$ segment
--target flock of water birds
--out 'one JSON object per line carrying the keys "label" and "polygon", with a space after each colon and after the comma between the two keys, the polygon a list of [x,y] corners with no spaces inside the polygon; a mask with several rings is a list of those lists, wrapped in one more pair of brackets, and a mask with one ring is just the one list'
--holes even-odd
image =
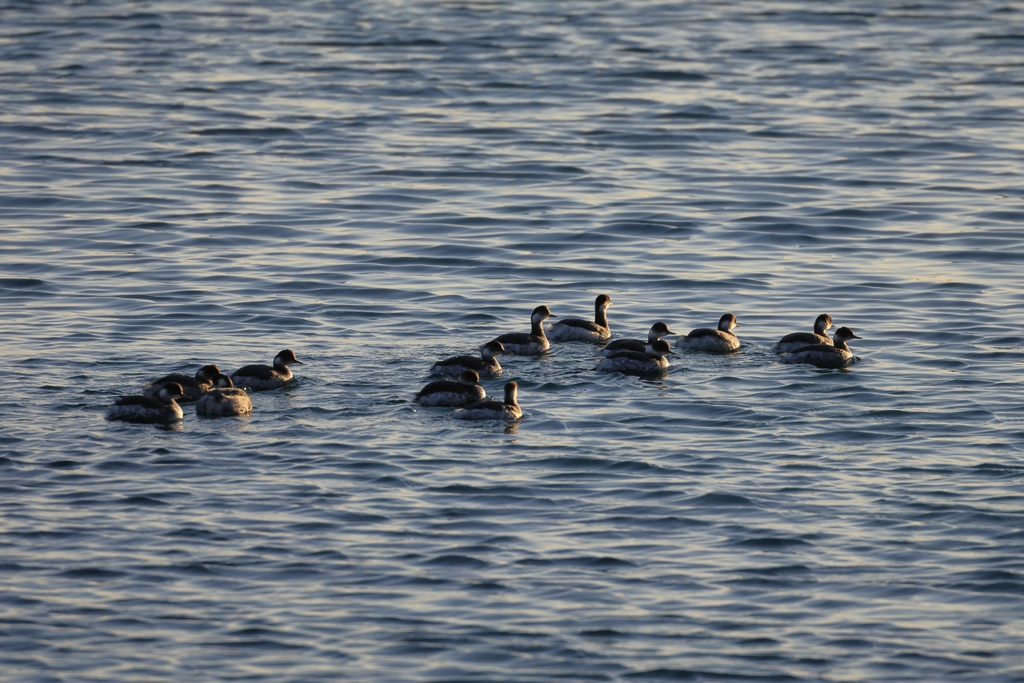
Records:
{"label": "flock of water birds", "polygon": [[276,389],[284,386],[294,378],[289,366],[302,364],[291,350],[286,349],[277,354],[271,366],[256,364],[243,366],[229,376],[221,373],[218,366],[212,364],[201,367],[194,375],[171,374],[144,385],[141,394],[121,398],[107,411],[106,418],[110,420],[144,423],[169,424],[183,420],[183,412],[177,401],[196,401],[196,414],[203,417],[245,416],[253,411],[253,403],[245,387],[254,392]]}
{"label": "flock of water birds", "polygon": [[[514,421],[523,417],[518,401],[518,384],[512,380],[504,386],[504,401],[488,400],[480,378],[496,378],[503,372],[497,358],[501,355],[537,356],[547,352],[551,342],[607,343],[598,351],[595,370],[641,376],[659,376],[670,368],[666,356],[676,355],[663,337],[675,335],[664,322],[655,322],[646,339],[620,339],[612,341],[606,310],[613,304],[606,293],[596,297],[594,321],[566,317],[545,329],[543,323],[554,316],[546,305],[537,306],[531,314],[531,332],[503,334],[483,345],[480,357],[465,355],[448,358],[432,365],[431,374],[457,376],[458,380],[441,380],[428,383],[412,399],[423,407],[456,407],[454,417],[461,419]],[[165,424],[182,421],[183,412],[177,401],[196,401],[196,415],[210,418],[249,415],[254,408],[247,390],[256,392],[280,388],[293,379],[290,365],[303,365],[288,348],[275,357],[272,365],[247,365],[227,376],[215,365],[202,366],[193,376],[173,373],[147,384],[140,394],[121,398],[107,411],[107,420]],[[809,364],[822,368],[842,368],[854,359],[846,341],[860,338],[848,327],[840,327],[832,338],[826,333],[832,326],[832,317],[823,313],[816,318],[812,332],[797,332],[784,336],[775,346],[782,363]],[[677,348],[700,352],[726,354],[739,351],[742,345],[733,330],[739,326],[735,315],[727,313],[720,318],[717,328],[697,328],[678,338]]]}

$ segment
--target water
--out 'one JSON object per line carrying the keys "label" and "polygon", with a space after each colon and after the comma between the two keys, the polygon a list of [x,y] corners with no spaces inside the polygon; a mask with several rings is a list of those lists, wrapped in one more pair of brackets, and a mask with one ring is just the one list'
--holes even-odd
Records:
{"label": "water", "polygon": [[[402,681],[1005,681],[1024,680],[1024,398],[1021,393],[1024,236],[1022,9],[1019,4],[545,2],[211,3],[0,3],[0,327],[7,372],[0,398],[0,664],[6,681],[305,680]],[[484,383],[496,395],[507,378],[519,380],[525,417],[519,425],[467,424],[409,402],[433,361],[527,326],[530,309],[544,302],[560,315],[589,316],[597,293],[610,293],[615,336],[641,336],[656,319],[682,332],[735,312],[745,350],[731,357],[683,355],[661,381],[592,373],[593,347],[567,343],[543,359],[505,359],[506,378]],[[268,361],[286,347],[306,362],[291,388],[256,395],[251,419],[198,420],[190,407],[179,431],[104,421],[109,404],[163,373]],[[863,335],[848,373],[779,364],[769,345],[824,312]]]}

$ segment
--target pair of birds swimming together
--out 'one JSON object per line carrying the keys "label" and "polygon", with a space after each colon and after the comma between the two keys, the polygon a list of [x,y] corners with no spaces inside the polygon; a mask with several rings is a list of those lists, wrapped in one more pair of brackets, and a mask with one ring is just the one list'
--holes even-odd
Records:
{"label": "pair of birds swimming together", "polygon": [[244,416],[252,413],[253,405],[248,393],[240,387],[246,387],[253,391],[263,391],[282,387],[293,378],[289,365],[303,365],[291,350],[285,349],[275,357],[272,366],[256,364],[243,366],[229,376],[221,373],[217,365],[206,365],[199,369],[194,377],[182,374],[172,374],[153,381],[143,387],[141,394],[120,398],[107,412],[106,419],[133,422],[169,424],[183,420],[183,412],[177,401],[195,401],[197,414],[204,417]]}
{"label": "pair of birds swimming together", "polygon": [[[593,321],[574,318],[563,319],[545,330],[543,322],[554,316],[546,305],[536,307],[531,316],[531,332],[503,334],[488,342],[481,348],[481,356],[456,356],[435,363],[431,369],[432,374],[457,375],[458,381],[445,380],[430,382],[413,399],[422,406],[464,407],[454,415],[463,419],[518,419],[523,414],[517,402],[518,385],[512,381],[505,386],[505,402],[485,401],[485,391],[479,379],[498,377],[502,371],[497,355],[539,355],[548,351],[551,342],[579,341],[600,343],[610,340],[611,334],[606,311],[611,305],[610,296],[602,294],[595,300],[595,317]],[[675,354],[663,337],[674,334],[664,322],[656,322],[650,329],[647,340],[625,339],[610,341],[599,351],[595,369],[601,372],[616,372],[635,375],[659,375],[670,367],[666,356]],[[831,315],[818,315],[811,333],[798,332],[786,335],[775,345],[781,361],[790,364],[805,363],[824,368],[842,368],[854,357],[846,343],[849,339],[860,339],[848,326],[837,330],[834,339],[826,333],[832,326]],[[733,353],[742,347],[733,330],[739,326],[735,315],[728,313],[721,317],[717,328],[698,328],[679,338],[676,346],[700,352]]]}

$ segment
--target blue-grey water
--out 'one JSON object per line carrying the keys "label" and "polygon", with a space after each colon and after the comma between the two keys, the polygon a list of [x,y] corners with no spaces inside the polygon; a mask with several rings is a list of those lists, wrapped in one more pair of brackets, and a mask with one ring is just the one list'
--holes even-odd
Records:
{"label": "blue-grey water", "polygon": [[[593,2],[4,2],[0,3],[0,671],[3,681],[1024,681],[1024,5],[1018,2]],[[516,378],[525,415],[520,424],[465,423],[410,402],[433,361],[528,327],[531,308],[546,303],[559,316],[591,316],[596,294],[609,293],[613,334],[640,337],[658,319],[682,333],[735,312],[744,349],[731,357],[682,354],[660,381],[593,373],[593,345],[561,344],[543,359],[506,358],[504,379],[484,381],[490,394]],[[287,347],[305,362],[290,388],[255,395],[252,417],[201,421],[189,405],[179,430],[104,421],[106,408],[153,377],[215,363],[228,370],[270,358]],[[864,337],[847,372],[780,364],[770,344],[826,312]]]}

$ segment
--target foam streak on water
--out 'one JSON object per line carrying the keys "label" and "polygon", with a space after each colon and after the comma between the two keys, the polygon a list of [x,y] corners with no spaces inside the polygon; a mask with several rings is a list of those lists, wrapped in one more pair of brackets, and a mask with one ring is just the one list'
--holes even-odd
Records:
{"label": "foam streak on water", "polygon": [[[203,2],[0,3],[0,348],[6,361],[0,413],[0,665],[7,680],[710,681],[1012,681],[1024,679],[1024,393],[1024,286],[1024,127],[1024,14],[1016,3],[926,4],[844,0],[830,3],[516,2],[225,3]],[[521,425],[465,424],[410,402],[432,362],[528,326],[533,306],[586,318],[598,293],[610,294],[613,335],[639,337],[658,319],[682,333],[736,313],[745,350],[731,358],[682,354],[664,379],[648,380],[592,372],[593,346],[564,343],[543,359],[504,358],[505,378],[483,382],[491,395],[516,378],[525,415]],[[200,421],[189,407],[180,430],[104,422],[106,407],[151,378],[216,362],[225,370],[270,359],[286,347],[307,363],[289,389],[255,395],[252,418]],[[826,312],[864,337],[848,373],[779,364],[770,344]]]}

